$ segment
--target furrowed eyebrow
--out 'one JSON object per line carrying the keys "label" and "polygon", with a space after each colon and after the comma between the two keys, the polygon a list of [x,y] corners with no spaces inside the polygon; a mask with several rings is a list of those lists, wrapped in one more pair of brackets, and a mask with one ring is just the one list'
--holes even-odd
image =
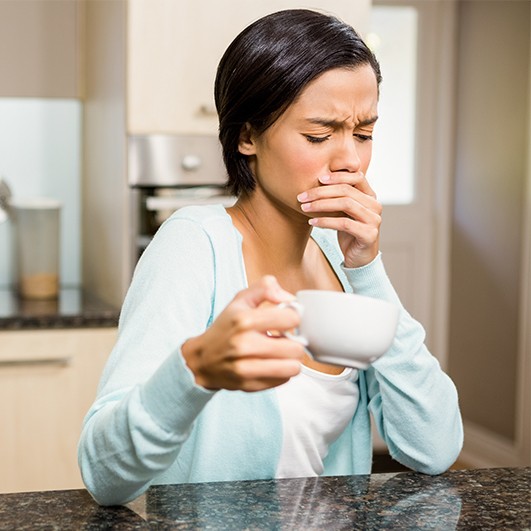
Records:
{"label": "furrowed eyebrow", "polygon": [[358,126],[365,126],[373,124],[378,120],[378,116],[374,116],[365,120],[360,121],[357,125]]}
{"label": "furrowed eyebrow", "polygon": [[[329,127],[333,129],[337,129],[343,126],[345,121],[336,120],[332,119],[316,118],[308,118],[306,121],[312,124],[326,126],[324,127]],[[379,116],[374,116],[367,119],[361,121],[355,126],[357,127],[370,125],[376,122]]]}

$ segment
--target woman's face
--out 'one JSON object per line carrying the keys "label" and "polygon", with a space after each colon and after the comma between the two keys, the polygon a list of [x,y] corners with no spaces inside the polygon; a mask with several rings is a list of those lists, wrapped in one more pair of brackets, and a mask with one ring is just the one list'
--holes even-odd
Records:
{"label": "woman's face", "polygon": [[254,135],[252,131],[247,138],[243,137],[240,143],[240,151],[249,157],[249,163],[257,182],[256,193],[264,195],[278,204],[301,213],[296,197],[300,193],[320,185],[319,178],[339,172],[367,172],[372,152],[372,132],[377,116],[378,89],[375,75],[370,65],[363,65],[352,70],[343,68],[329,70],[310,83],[291,106],[284,112],[276,122],[261,135]]}

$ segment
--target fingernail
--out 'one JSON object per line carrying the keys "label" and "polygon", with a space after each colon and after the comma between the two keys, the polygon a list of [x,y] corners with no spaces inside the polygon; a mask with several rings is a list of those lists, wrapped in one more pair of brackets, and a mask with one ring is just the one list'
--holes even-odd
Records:
{"label": "fingernail", "polygon": [[330,181],[330,175],[324,175],[319,178],[320,182],[325,183]]}
{"label": "fingernail", "polygon": [[297,196],[298,201],[303,202],[301,201],[305,201],[308,197],[308,195],[305,191]]}
{"label": "fingernail", "polygon": [[304,211],[307,211],[311,209],[311,203],[305,203],[301,205],[301,209]]}
{"label": "fingernail", "polygon": [[318,224],[318,219],[316,218],[312,218],[308,220],[308,223],[313,226]]}

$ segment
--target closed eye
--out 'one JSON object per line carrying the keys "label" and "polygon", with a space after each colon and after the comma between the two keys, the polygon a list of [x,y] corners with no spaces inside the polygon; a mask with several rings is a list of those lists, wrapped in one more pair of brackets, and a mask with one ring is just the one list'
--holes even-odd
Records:
{"label": "closed eye", "polygon": [[366,135],[357,133],[353,135],[356,138],[361,142],[372,141],[373,139],[372,135]]}
{"label": "closed eye", "polygon": [[323,137],[319,137],[310,135],[304,135],[307,140],[311,143],[320,143],[324,142],[330,138],[330,135],[327,135]]}

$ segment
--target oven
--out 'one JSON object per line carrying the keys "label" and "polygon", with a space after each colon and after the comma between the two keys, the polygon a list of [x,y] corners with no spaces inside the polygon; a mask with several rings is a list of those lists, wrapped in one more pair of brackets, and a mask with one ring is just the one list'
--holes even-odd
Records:
{"label": "oven", "polygon": [[137,135],[128,137],[128,180],[132,204],[132,260],[134,265],[162,223],[176,210],[184,206],[218,203],[228,206],[234,204],[235,198],[227,193],[225,186],[226,180],[226,171],[222,160],[221,147],[217,136],[211,135]]}

